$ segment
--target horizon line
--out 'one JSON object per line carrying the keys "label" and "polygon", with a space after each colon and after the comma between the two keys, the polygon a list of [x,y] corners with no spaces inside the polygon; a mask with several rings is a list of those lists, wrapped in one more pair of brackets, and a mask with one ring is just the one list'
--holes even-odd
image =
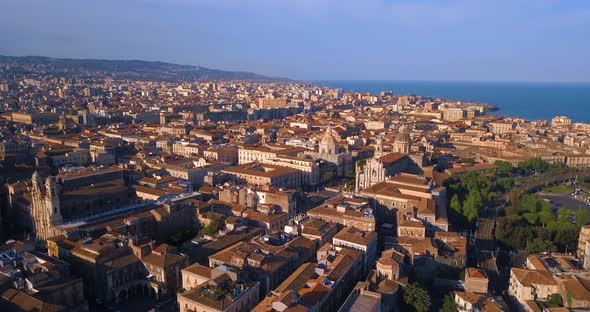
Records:
{"label": "horizon line", "polygon": [[174,65],[200,67],[205,69],[226,71],[252,74],[264,76],[268,78],[283,79],[293,82],[306,83],[329,82],[417,82],[421,83],[425,82],[446,83],[503,83],[526,84],[569,84],[590,85],[590,80],[581,81],[579,80],[502,80],[490,79],[492,80],[480,79],[469,80],[461,79],[399,79],[395,78],[379,79],[353,79],[347,78],[343,79],[337,78],[305,79],[289,77],[289,75],[275,74],[265,74],[261,73],[256,70],[239,70],[206,66],[198,64],[187,64],[182,62],[135,58],[107,58],[85,57],[59,57],[43,55],[27,54],[16,55],[5,54],[0,51],[0,56],[21,58],[30,57],[38,57],[56,59],[83,60],[114,61],[134,61],[160,63],[164,63]]}

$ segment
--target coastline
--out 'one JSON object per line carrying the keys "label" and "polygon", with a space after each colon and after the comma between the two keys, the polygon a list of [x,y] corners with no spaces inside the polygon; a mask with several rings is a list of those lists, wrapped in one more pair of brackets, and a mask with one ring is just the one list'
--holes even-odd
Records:
{"label": "coastline", "polygon": [[566,116],[579,123],[590,123],[590,110],[586,109],[590,104],[590,83],[576,82],[571,83],[563,82],[552,83],[548,82],[467,82],[445,81],[398,81],[354,80],[319,80],[312,82],[317,85],[334,88],[339,88],[347,92],[355,92],[377,94],[383,91],[391,91],[396,95],[416,95],[431,98],[439,98],[451,101],[458,101],[484,104],[490,108],[489,112],[501,112],[504,117],[521,118],[529,121],[542,120],[550,120],[556,116]]}

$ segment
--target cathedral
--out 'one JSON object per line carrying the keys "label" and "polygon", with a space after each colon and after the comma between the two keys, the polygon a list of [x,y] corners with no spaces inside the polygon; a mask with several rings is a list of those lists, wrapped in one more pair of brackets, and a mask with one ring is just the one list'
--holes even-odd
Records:
{"label": "cathedral", "polygon": [[64,233],[55,226],[61,225],[63,221],[61,214],[60,195],[61,187],[57,182],[55,177],[51,176],[47,177],[44,182],[36,170],[32,177],[30,190],[31,202],[31,217],[35,226],[35,231],[38,237],[46,239]]}
{"label": "cathedral", "polygon": [[411,137],[408,129],[404,128],[396,135],[392,153],[385,154],[383,148],[383,138],[378,136],[374,157],[365,161],[359,161],[356,165],[356,193],[362,190],[384,181],[389,177],[404,170],[412,165],[412,160],[409,156],[411,149]]}
{"label": "cathedral", "polygon": [[350,170],[352,170],[352,157],[351,153],[347,152],[342,148],[333,134],[331,126],[329,124],[319,144],[319,148],[317,152],[310,151],[303,154],[308,155],[315,159],[320,159],[333,164],[337,167],[337,176],[342,177]]}
{"label": "cathedral", "polygon": [[20,226],[41,239],[46,239],[63,233],[61,225],[85,219],[85,218],[113,210],[129,204],[133,196],[132,191],[125,183],[122,170],[115,168],[94,169],[88,168],[79,172],[48,177],[44,179],[38,172],[33,173],[30,183],[20,181],[8,186],[10,207]]}

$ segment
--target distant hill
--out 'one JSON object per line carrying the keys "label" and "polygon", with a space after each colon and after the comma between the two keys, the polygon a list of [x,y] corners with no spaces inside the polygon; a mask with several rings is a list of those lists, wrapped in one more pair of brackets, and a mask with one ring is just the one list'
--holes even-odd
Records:
{"label": "distant hill", "polygon": [[288,81],[286,78],[269,77],[250,72],[230,71],[211,69],[199,66],[182,65],[169,63],[137,60],[109,60],[87,59],[67,59],[36,56],[29,56],[17,57],[0,55],[0,64],[7,63],[23,67],[25,71],[36,72],[43,72],[51,75],[73,77],[99,77],[106,78],[154,81],[193,81],[216,80],[237,80],[260,81]]}

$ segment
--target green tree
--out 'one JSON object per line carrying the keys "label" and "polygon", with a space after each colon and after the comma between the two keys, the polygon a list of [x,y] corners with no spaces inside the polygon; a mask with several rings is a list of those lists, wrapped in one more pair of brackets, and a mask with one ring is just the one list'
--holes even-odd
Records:
{"label": "green tree", "polygon": [[548,296],[548,300],[545,302],[546,304],[549,308],[562,307],[563,305],[563,300],[560,294],[552,294]]}
{"label": "green tree", "polygon": [[553,252],[557,251],[557,249],[555,245],[550,241],[541,239],[542,238],[535,238],[527,243],[527,250],[530,252],[534,253],[549,252]]}
{"label": "green tree", "polygon": [[499,178],[496,182],[498,186],[498,189],[503,193],[510,191],[513,187],[514,187],[515,183],[514,179],[510,178]]}
{"label": "green tree", "polygon": [[454,299],[454,296],[451,292],[444,296],[442,308],[441,307],[440,312],[456,312],[458,307],[457,306]]}
{"label": "green tree", "polygon": [[559,251],[566,251],[570,252],[574,251],[577,246],[577,241],[579,234],[579,228],[575,224],[568,222],[561,222],[557,221],[552,223],[547,226],[547,230],[550,232],[552,242],[558,247]]}
{"label": "green tree", "polygon": [[528,241],[534,238],[534,234],[531,228],[523,218],[519,216],[506,216],[497,218],[497,224],[495,234],[498,241],[508,248],[522,250],[526,248]]}
{"label": "green tree", "polygon": [[211,220],[202,230],[201,233],[204,235],[213,235],[225,227],[225,217],[218,216],[210,212],[207,216],[208,219]]}
{"label": "green tree", "polygon": [[483,207],[483,201],[482,197],[480,193],[477,189],[474,189],[469,192],[467,197],[464,203],[463,210],[464,215],[471,224],[478,218],[480,212]]}
{"label": "green tree", "polygon": [[531,158],[529,159],[524,161],[520,163],[518,167],[526,171],[540,173],[546,172],[549,167],[549,165],[547,162],[540,158]]}
{"label": "green tree", "polygon": [[510,204],[506,209],[506,214],[509,215],[517,215],[519,212],[520,202],[521,200],[520,195],[521,195],[519,191],[517,190],[512,190],[509,194],[509,200]]}
{"label": "green tree", "polygon": [[403,301],[408,309],[408,310],[418,312],[427,312],[431,305],[431,299],[428,292],[416,284],[408,284],[403,291]]}
{"label": "green tree", "polygon": [[536,213],[529,212],[522,215],[523,218],[527,220],[527,222],[531,225],[535,225],[538,223],[539,219],[539,215]]}
{"label": "green tree", "polygon": [[545,227],[548,224],[555,221],[555,216],[553,213],[551,206],[547,204],[543,206],[541,210],[538,214],[539,218],[539,222]]}
{"label": "green tree", "polygon": [[450,207],[454,213],[458,214],[462,214],[462,208],[461,203],[457,194],[454,194],[451,199],[450,203]]}
{"label": "green tree", "polygon": [[588,211],[584,209],[578,209],[575,214],[574,221],[576,225],[580,228],[584,226],[588,221],[589,220]]}
{"label": "green tree", "polygon": [[557,221],[560,222],[564,223],[565,222],[569,222],[569,218],[571,217],[572,213],[573,212],[569,209],[564,207],[562,207],[558,209],[558,214]]}
{"label": "green tree", "polygon": [[510,175],[512,172],[513,168],[512,164],[506,161],[498,160],[494,162],[494,164],[497,168],[498,169],[498,173],[502,175]]}

